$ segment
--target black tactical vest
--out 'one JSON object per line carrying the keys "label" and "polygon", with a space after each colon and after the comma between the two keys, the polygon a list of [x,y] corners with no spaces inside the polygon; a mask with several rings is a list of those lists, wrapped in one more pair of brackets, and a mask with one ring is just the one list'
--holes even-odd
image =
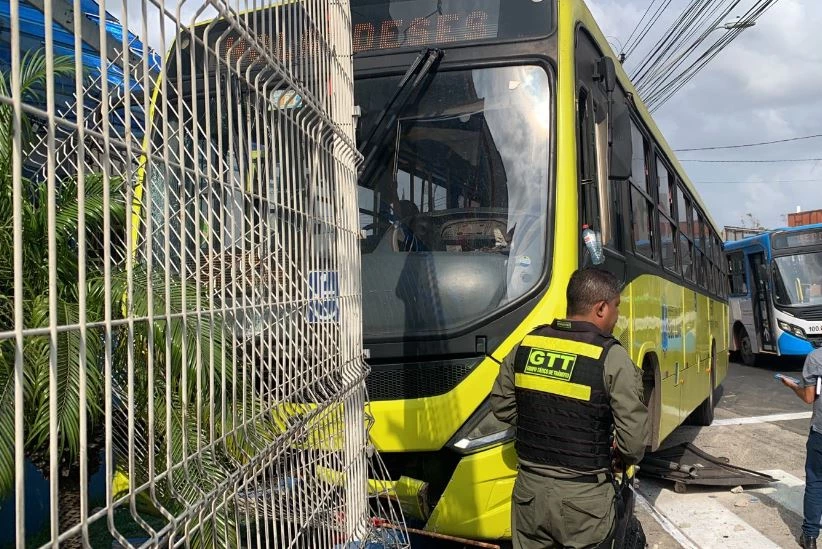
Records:
{"label": "black tactical vest", "polygon": [[603,335],[592,323],[557,320],[552,325],[539,327],[524,338],[517,352],[514,365],[517,412],[517,432],[516,449],[520,458],[538,464],[564,467],[583,472],[610,468],[610,438],[614,429],[613,419],[604,382],[603,370],[606,356],[611,346],[619,343],[615,338]]}

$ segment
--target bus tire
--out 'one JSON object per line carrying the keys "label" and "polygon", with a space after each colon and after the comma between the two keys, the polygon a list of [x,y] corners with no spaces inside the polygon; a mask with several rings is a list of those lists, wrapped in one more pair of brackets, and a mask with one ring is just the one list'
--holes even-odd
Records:
{"label": "bus tire", "polygon": [[738,346],[740,358],[743,364],[747,366],[755,366],[756,362],[756,354],[753,352],[751,340],[745,328],[741,328],[738,334]]}
{"label": "bus tire", "polygon": [[714,414],[716,403],[716,390],[715,386],[716,374],[716,358],[715,343],[713,343],[711,353],[711,364],[710,387],[708,396],[693,412],[691,418],[691,423],[700,426],[710,426],[714,419]]}

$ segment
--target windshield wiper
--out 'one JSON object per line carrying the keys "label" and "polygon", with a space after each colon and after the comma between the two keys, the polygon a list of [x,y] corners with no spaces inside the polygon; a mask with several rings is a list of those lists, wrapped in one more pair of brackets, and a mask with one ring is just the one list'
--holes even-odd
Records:
{"label": "windshield wiper", "polygon": [[429,48],[422,50],[401,79],[396,90],[380,114],[371,132],[360,149],[364,159],[360,172],[360,179],[366,181],[372,175],[379,153],[386,143],[386,138],[402,110],[409,102],[428,75],[434,71],[443,54],[442,50]]}

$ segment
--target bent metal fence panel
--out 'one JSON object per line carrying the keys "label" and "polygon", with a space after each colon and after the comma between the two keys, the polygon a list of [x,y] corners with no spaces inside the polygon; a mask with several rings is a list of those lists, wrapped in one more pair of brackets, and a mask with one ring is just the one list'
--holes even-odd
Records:
{"label": "bent metal fence panel", "polygon": [[188,1],[11,0],[0,50],[0,521],[0,546],[350,547],[374,541],[384,546],[405,546],[401,517],[387,501],[379,459],[369,448],[362,354],[353,94],[349,8],[347,0],[287,0],[270,4]]}

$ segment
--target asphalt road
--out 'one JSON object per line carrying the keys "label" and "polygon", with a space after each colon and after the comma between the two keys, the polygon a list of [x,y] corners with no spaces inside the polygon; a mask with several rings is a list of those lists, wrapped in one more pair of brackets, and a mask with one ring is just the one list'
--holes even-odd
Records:
{"label": "asphalt road", "polygon": [[768,474],[780,480],[765,487],[746,489],[740,493],[731,492],[728,487],[718,488],[688,487],[686,494],[675,493],[672,482],[642,478],[638,489],[648,505],[639,505],[637,511],[646,533],[649,547],[659,549],[680,548],[746,548],[799,547],[796,541],[801,525],[805,444],[810,422],[810,407],[801,401],[788,389],[772,377],[778,371],[800,378],[801,362],[772,360],[753,367],[732,363],[717,406],[714,424],[709,427],[682,426],[666,442],[666,446],[688,441],[714,456],[728,458],[732,464]]}

